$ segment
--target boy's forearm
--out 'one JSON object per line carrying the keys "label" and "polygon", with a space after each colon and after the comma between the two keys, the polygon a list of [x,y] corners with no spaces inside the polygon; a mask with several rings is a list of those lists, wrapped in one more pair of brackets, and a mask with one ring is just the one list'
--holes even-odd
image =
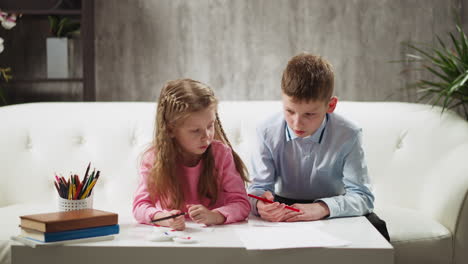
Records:
{"label": "boy's forearm", "polygon": [[320,212],[320,219],[322,219],[326,218],[330,216],[330,210],[328,206],[325,202],[321,201],[320,200],[317,204],[319,208]]}
{"label": "boy's forearm", "polygon": [[[326,198],[321,199],[318,201],[325,203],[329,210],[329,218],[339,217],[362,216],[372,211],[373,207],[373,203],[371,199],[365,196],[354,193],[348,193],[343,195]],[[341,208],[351,208],[347,210],[342,210]]]}

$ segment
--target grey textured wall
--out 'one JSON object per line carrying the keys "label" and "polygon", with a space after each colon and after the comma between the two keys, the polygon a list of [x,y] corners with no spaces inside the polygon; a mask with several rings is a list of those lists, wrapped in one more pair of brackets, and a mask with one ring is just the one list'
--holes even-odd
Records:
{"label": "grey textured wall", "polygon": [[[434,43],[436,33],[446,38],[446,32],[453,30],[453,9],[461,15],[466,30],[468,26],[468,0],[95,0],[96,42],[96,93],[98,101],[152,101],[156,99],[164,82],[171,79],[189,77],[209,84],[221,100],[260,100],[279,99],[281,73],[289,58],[303,50],[324,56],[334,65],[336,74],[336,94],[343,100],[374,101],[416,101],[415,92],[403,88],[409,81],[417,79],[420,75],[415,73],[400,73],[405,65],[388,61],[401,59],[406,52],[401,43],[407,41]],[[1,32],[7,48],[0,56],[0,63],[12,66],[17,80],[45,76],[45,39],[48,29],[47,18],[25,17],[14,30]],[[81,100],[81,83],[29,83],[14,84],[10,91],[18,102],[30,100],[21,98],[26,93],[32,93],[35,100]],[[80,69],[80,42],[77,41],[76,57],[78,62],[75,69]],[[83,76],[80,70],[73,74],[77,77]]]}
{"label": "grey textured wall", "polygon": [[195,1],[179,0],[96,0],[96,12],[97,96],[98,100],[155,100],[165,80],[183,77],[189,77],[208,83],[221,99],[239,99],[258,100],[279,98],[281,72],[290,57],[302,51],[307,51],[322,55],[331,61],[336,71],[336,94],[343,100],[383,100],[414,101],[414,94],[400,89],[411,76],[399,74],[404,65],[388,61],[401,58],[405,51],[399,43],[407,41],[433,42],[435,33],[441,34],[453,28],[452,7],[462,8],[466,0],[264,0],[199,0]]}

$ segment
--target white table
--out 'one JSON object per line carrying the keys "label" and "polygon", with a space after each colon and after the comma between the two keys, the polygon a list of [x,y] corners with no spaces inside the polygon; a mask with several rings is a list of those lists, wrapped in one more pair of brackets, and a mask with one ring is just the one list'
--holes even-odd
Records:
{"label": "white table", "polygon": [[151,242],[146,239],[147,235],[152,232],[154,227],[135,224],[131,218],[119,219],[121,231],[116,240],[49,247],[31,248],[18,243],[12,243],[12,263],[65,263],[69,264],[98,263],[133,263],[137,264],[146,263],[168,263],[173,264],[186,263],[227,264],[250,263],[254,264],[265,263],[271,264],[334,263],[357,263],[361,264],[374,263],[393,264],[393,248],[364,217],[347,218],[325,220],[320,229],[339,238],[350,241],[351,245],[345,247],[327,248],[304,248],[269,250],[246,250],[236,233],[234,229],[248,224],[244,222],[230,225],[217,226],[210,232],[201,232],[196,235],[200,243],[192,244],[179,244],[172,242]]}

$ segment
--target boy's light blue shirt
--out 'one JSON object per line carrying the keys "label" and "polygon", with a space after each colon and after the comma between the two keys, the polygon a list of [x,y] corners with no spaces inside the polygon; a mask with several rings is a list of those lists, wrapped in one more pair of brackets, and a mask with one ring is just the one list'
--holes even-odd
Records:
{"label": "boy's light blue shirt", "polygon": [[[372,212],[374,199],[371,189],[362,143],[362,130],[336,113],[328,114],[320,127],[314,134],[305,138],[297,137],[287,125],[283,113],[278,113],[269,119],[257,128],[257,143],[252,154],[251,170],[252,183],[249,187],[249,193],[259,196],[266,190],[283,197],[292,199],[322,201],[328,205],[331,217],[359,216]],[[253,212],[258,215],[256,205],[257,199],[250,198]]]}

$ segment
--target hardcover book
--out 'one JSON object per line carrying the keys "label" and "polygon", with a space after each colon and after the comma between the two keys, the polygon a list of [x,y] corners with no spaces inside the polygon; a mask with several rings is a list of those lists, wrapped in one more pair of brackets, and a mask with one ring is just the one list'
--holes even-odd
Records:
{"label": "hardcover book", "polygon": [[38,214],[20,216],[20,223],[21,227],[35,230],[43,232],[57,232],[94,227],[115,225],[118,224],[118,214],[110,212],[94,209],[83,209],[81,210],[77,210],[62,212],[58,212]]}
{"label": "hardcover book", "polygon": [[117,223],[116,225],[104,226],[89,228],[79,229],[66,231],[56,232],[42,232],[26,228],[21,228],[21,236],[27,238],[35,240],[42,242],[54,242],[58,241],[78,239],[94,237],[111,235],[119,233],[119,226]]}

